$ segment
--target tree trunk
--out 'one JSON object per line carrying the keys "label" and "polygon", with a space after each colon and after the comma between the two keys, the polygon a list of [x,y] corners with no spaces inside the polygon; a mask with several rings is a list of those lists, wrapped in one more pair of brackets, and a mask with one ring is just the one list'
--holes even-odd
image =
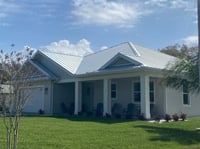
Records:
{"label": "tree trunk", "polygon": [[11,149],[11,134],[12,136],[11,131],[10,129],[7,129],[7,149]]}
{"label": "tree trunk", "polygon": [[14,141],[13,139],[14,143],[13,149],[17,149],[18,140],[18,136],[19,124],[19,117],[17,114],[16,118],[14,132]]}

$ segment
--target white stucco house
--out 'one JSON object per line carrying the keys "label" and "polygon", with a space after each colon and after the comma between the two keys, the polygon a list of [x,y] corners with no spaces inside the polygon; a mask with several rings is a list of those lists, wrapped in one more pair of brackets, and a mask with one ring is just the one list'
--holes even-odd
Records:
{"label": "white stucco house", "polygon": [[126,42],[107,49],[84,56],[76,56],[67,54],[44,51],[38,51],[29,62],[35,71],[37,71],[36,75],[32,77],[32,82],[31,87],[34,93],[25,106],[24,112],[28,112],[37,113],[40,109],[44,110],[46,115],[63,114],[63,108],[68,109],[73,107],[73,113],[77,114],[83,110],[92,112],[96,110],[98,102],[103,104],[103,115],[112,114],[112,108],[115,103],[119,103],[125,111],[129,103],[133,103],[137,115],[142,113],[146,118],[150,118],[154,115],[159,115],[179,113],[185,113],[189,116],[195,116],[200,115],[200,95],[189,93],[185,88],[177,90],[166,86],[162,83],[165,67],[168,63],[175,60],[175,58],[157,51],[148,49],[130,42]]}

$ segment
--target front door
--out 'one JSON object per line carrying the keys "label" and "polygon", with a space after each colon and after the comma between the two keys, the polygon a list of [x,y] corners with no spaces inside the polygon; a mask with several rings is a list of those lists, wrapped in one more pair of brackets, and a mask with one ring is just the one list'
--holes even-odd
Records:
{"label": "front door", "polygon": [[82,87],[82,112],[92,112],[93,108],[93,102],[94,98],[93,100],[94,94],[94,86],[92,82],[83,82]]}

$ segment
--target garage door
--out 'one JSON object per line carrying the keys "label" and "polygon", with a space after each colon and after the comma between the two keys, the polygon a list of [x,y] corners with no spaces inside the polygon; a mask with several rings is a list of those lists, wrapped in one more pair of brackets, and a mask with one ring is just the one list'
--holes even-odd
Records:
{"label": "garage door", "polygon": [[41,109],[42,110],[44,110],[44,88],[42,87],[33,87],[35,88],[31,88],[31,95],[27,101],[24,108],[23,112],[34,113],[39,113],[37,112]]}

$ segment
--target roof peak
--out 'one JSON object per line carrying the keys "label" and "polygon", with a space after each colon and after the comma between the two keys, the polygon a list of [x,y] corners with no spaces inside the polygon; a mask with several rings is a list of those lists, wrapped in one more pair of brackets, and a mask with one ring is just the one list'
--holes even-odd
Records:
{"label": "roof peak", "polygon": [[94,55],[99,53],[104,52],[113,48],[124,45],[124,44],[128,44],[131,48],[133,52],[136,56],[142,56],[140,54],[135,47],[132,42],[128,41],[127,42],[123,42],[119,44],[109,47],[103,50],[95,51],[97,52],[91,53],[90,54],[83,56],[85,57]]}

